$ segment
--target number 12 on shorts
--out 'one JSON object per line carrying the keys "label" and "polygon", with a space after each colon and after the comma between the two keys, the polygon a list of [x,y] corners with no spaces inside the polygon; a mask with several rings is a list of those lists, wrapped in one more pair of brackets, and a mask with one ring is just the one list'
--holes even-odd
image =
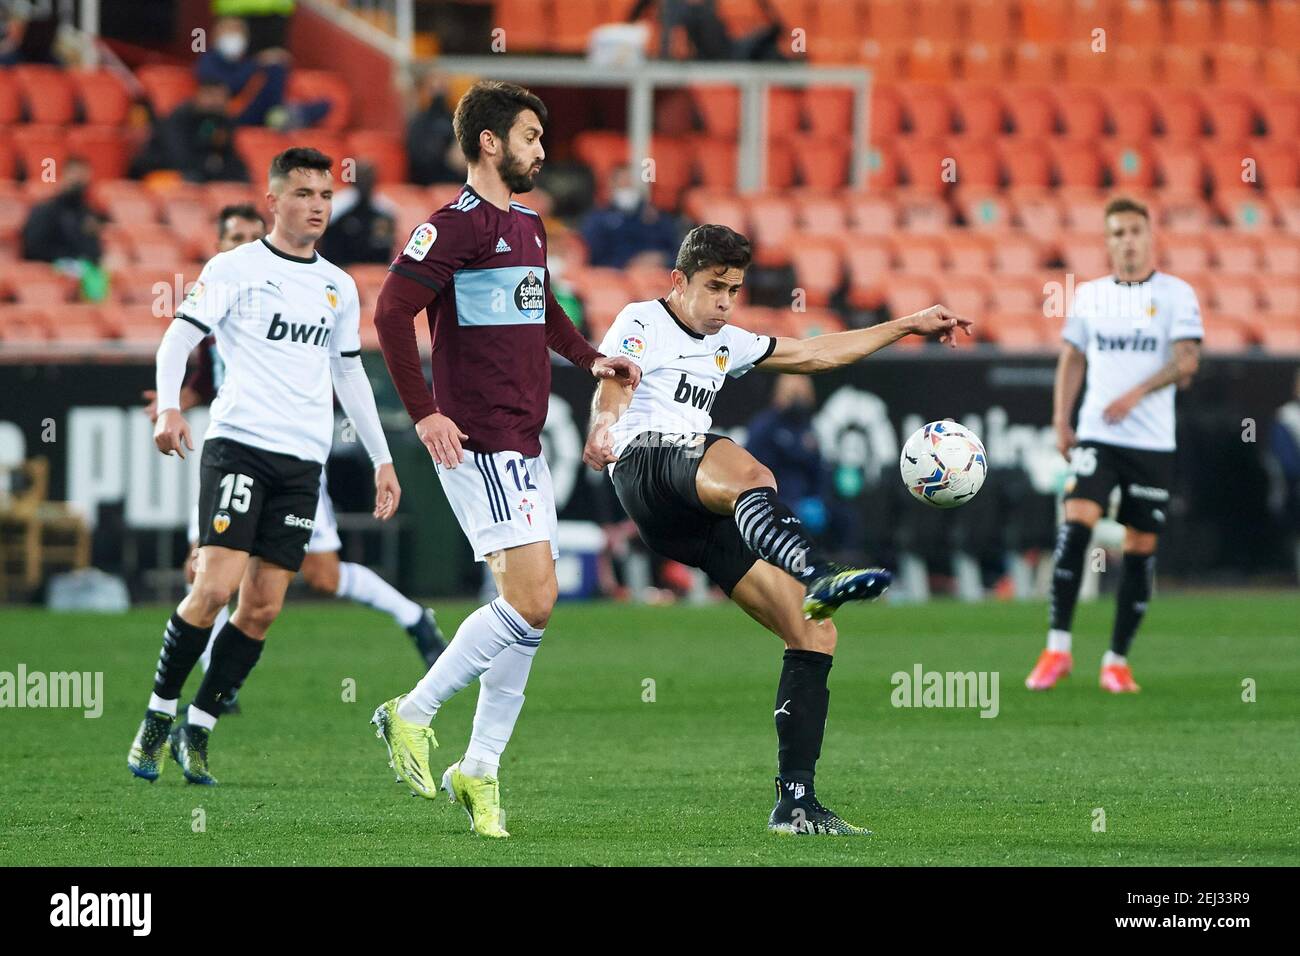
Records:
{"label": "number 12 on shorts", "polygon": [[221,496],[218,508],[224,511],[231,508],[240,513],[246,513],[250,507],[253,479],[249,476],[244,474],[228,473],[220,480]]}
{"label": "number 12 on shorts", "polygon": [[522,457],[518,461],[512,460],[507,460],[506,464],[519,491],[530,490],[536,490],[535,486],[532,482],[525,461]]}

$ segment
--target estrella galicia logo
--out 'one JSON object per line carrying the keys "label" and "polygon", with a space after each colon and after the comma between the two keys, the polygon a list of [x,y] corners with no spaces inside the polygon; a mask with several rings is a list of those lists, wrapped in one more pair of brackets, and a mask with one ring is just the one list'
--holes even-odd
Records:
{"label": "estrella galicia logo", "polygon": [[543,282],[534,271],[530,270],[514,291],[514,299],[516,307],[523,316],[530,320],[537,320],[543,318],[545,313],[545,291]]}
{"label": "estrella galicia logo", "polygon": [[331,330],[325,317],[320,317],[319,324],[303,323],[289,323],[282,320],[281,313],[275,313],[265,338],[271,341],[285,340],[323,347],[328,347],[331,334]]}

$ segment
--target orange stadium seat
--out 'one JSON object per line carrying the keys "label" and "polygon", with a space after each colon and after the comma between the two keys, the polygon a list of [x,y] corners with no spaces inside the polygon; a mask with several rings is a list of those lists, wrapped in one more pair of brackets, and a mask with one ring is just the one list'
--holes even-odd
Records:
{"label": "orange stadium seat", "polygon": [[1287,90],[1294,89],[1300,85],[1300,55],[1295,52],[1296,46],[1283,49],[1268,49],[1263,52],[1263,71],[1265,84],[1271,87]]}
{"label": "orange stadium seat", "polygon": [[1259,274],[1261,259],[1261,243],[1259,238],[1253,235],[1229,232],[1209,232],[1206,237],[1213,252],[1218,271],[1230,274]]}
{"label": "orange stadium seat", "polygon": [[606,0],[564,0],[562,7],[556,6],[549,33],[548,50],[572,54],[586,52],[591,31],[608,19],[617,19],[609,16]]}
{"label": "orange stadium seat", "polygon": [[811,87],[803,92],[802,109],[808,120],[809,129],[814,136],[844,138],[852,128],[854,94],[851,89],[832,87]]}
{"label": "orange stadium seat", "polygon": [[43,308],[27,306],[0,305],[0,340],[8,344],[30,344],[47,342],[50,336],[46,312]]}
{"label": "orange stadium seat", "polygon": [[1278,48],[1291,51],[1300,50],[1300,2],[1296,0],[1272,0],[1268,5],[1268,17],[1267,36]]}
{"label": "orange stadium seat", "polygon": [[992,44],[977,42],[968,44],[960,50],[961,76],[965,81],[974,83],[1000,85],[1006,81],[1010,59],[1009,48],[1004,44]]}
{"label": "orange stadium seat", "polygon": [[839,244],[832,240],[798,236],[789,243],[788,253],[794,270],[796,286],[805,290],[807,306],[823,307],[829,304],[831,297],[843,282],[843,262]]}
{"label": "orange stadium seat", "polygon": [[741,198],[730,192],[722,192],[705,188],[689,190],[685,196],[684,209],[695,222],[722,224],[742,233],[749,233],[749,219],[745,204]]}
{"label": "orange stadium seat", "polygon": [[1054,162],[1059,184],[1063,187],[1075,187],[1096,188],[1101,186],[1103,167],[1101,158],[1096,148],[1089,142],[1058,140],[1053,142]]}
{"label": "orange stadium seat", "polygon": [[735,140],[698,136],[690,140],[693,144],[694,169],[701,185],[713,189],[734,190],[737,182],[737,158],[738,148]]}
{"label": "orange stadium seat", "polygon": [[504,52],[513,53],[546,51],[550,48],[550,18],[540,15],[539,4],[534,0],[495,0],[493,7],[492,28],[504,30]]}
{"label": "orange stadium seat", "polygon": [[1230,45],[1211,48],[1209,52],[1211,71],[1215,82],[1220,85],[1247,88],[1252,88],[1262,81],[1263,69],[1262,51],[1252,47]]}
{"label": "orange stadium seat", "polygon": [[[1266,274],[1283,277],[1300,277],[1300,236],[1278,232],[1261,236],[1260,251]],[[1265,287],[1266,297],[1270,292],[1273,284],[1270,280]],[[1300,305],[1295,311],[1300,315]]]}
{"label": "orange stadium seat", "polygon": [[126,85],[118,73],[107,69],[73,70],[69,74],[74,84],[87,123],[106,125],[121,125],[127,121],[131,99]]}
{"label": "orange stadium seat", "polygon": [[1293,316],[1266,316],[1250,323],[1252,331],[1262,347],[1267,351],[1278,354],[1287,354],[1294,355],[1300,352],[1300,321]]}
{"label": "orange stadium seat", "polygon": [[898,227],[898,204],[891,196],[873,192],[865,193],[846,193],[845,202],[848,210],[852,232],[875,236],[890,236]]}
{"label": "orange stadium seat", "polygon": [[690,97],[705,129],[711,136],[734,140],[737,136],[739,126],[740,104],[740,93],[737,87],[700,85],[689,87]]}
{"label": "orange stadium seat", "polygon": [[161,118],[168,115],[193,95],[196,85],[196,81],[191,68],[182,66],[161,64],[150,64],[139,67],[136,73],[136,77],[144,88],[147,99],[157,117]]}
{"label": "orange stadium seat", "polygon": [[1195,234],[1185,235],[1172,234],[1161,237],[1157,245],[1161,268],[1174,274],[1199,273],[1207,271],[1210,267],[1210,251],[1204,237]]}
{"label": "orange stadium seat", "polygon": [[973,230],[1001,232],[1009,228],[1011,221],[1011,208],[1005,197],[996,192],[971,189],[964,189],[959,191],[958,205],[968,227]]}
{"label": "orange stadium seat", "polygon": [[1109,272],[1109,260],[1100,236],[1097,231],[1078,233],[1067,233],[1060,236],[1059,245],[1062,260],[1068,270],[1083,278],[1092,278]]}
{"label": "orange stadium seat", "polygon": [[842,319],[835,312],[828,308],[809,308],[804,311],[789,311],[786,323],[790,335],[797,338],[807,338],[819,335],[845,331],[846,327]]}
{"label": "orange stadium seat", "polygon": [[157,196],[137,181],[123,179],[92,182],[91,189],[93,200],[107,212],[111,220],[116,224],[155,223],[159,218],[159,205]]}
{"label": "orange stadium seat", "polygon": [[1102,85],[1110,82],[1114,74],[1115,64],[1115,57],[1107,51],[1096,50],[1090,42],[1069,43],[1064,50],[1064,78],[1068,83],[1077,85],[1092,84]]}
{"label": "orange stadium seat", "polygon": [[1060,42],[1066,39],[1071,5],[1071,0],[1035,0],[1035,2],[1020,4],[1020,23],[1022,36],[1028,41],[1039,42]]}
{"label": "orange stadium seat", "polygon": [[1277,143],[1288,143],[1300,139],[1300,94],[1287,91],[1275,90],[1259,98],[1257,102],[1264,120],[1267,140]]}
{"label": "orange stadium seat", "polygon": [[22,93],[30,120],[36,123],[59,124],[73,122],[76,116],[76,101],[75,88],[68,72],[59,67],[45,64],[22,64],[11,67]]}
{"label": "orange stadium seat", "polygon": [[15,145],[12,140],[10,131],[4,127],[0,125],[0,181],[16,179],[18,170],[18,156]]}
{"label": "orange stadium seat", "polygon": [[1027,235],[1041,242],[1054,240],[1064,227],[1064,216],[1061,202],[1056,195],[1040,188],[1033,188],[1012,192],[1012,198],[1016,219]]}
{"label": "orange stadium seat", "polygon": [[1130,85],[1154,86],[1160,82],[1162,74],[1162,65],[1158,56],[1151,49],[1126,45],[1115,46],[1109,55],[1114,58],[1111,81],[1121,78],[1123,83]]}
{"label": "orange stadium seat", "polygon": [[1166,43],[1166,26],[1163,15],[1162,3],[1155,0],[1121,0],[1110,22],[1096,24],[1107,28],[1114,27],[1116,41],[1148,48],[1158,47]]}
{"label": "orange stadium seat", "polygon": [[1096,90],[1089,88],[1069,88],[1061,91],[1057,98],[1060,115],[1062,119],[1066,137],[1075,140],[1095,140],[1102,135],[1106,127],[1107,111],[1106,104]]}
{"label": "orange stadium seat", "polygon": [[917,34],[914,24],[914,4],[909,0],[866,0],[870,36],[885,40],[909,40]]}
{"label": "orange stadium seat", "polygon": [[897,317],[921,311],[936,303],[937,294],[934,282],[929,278],[923,276],[901,275],[896,273],[887,277],[885,284],[885,300],[892,316]]}
{"label": "orange stadium seat", "polygon": [[60,167],[68,154],[67,139],[64,128],[56,125],[34,123],[13,127],[10,132],[14,146],[28,182],[43,180],[46,160],[53,162],[52,172],[57,176]]}
{"label": "orange stadium seat", "polygon": [[1126,190],[1151,188],[1155,182],[1156,167],[1151,153],[1144,146],[1112,140],[1104,143],[1103,148],[1112,184],[1117,189]]}
{"label": "orange stadium seat", "polygon": [[899,170],[897,152],[893,146],[887,143],[878,143],[869,147],[867,159],[868,185],[871,189],[890,191],[896,186],[899,180]]}
{"label": "orange stadium seat", "polygon": [[810,194],[799,196],[796,204],[800,222],[800,229],[804,234],[812,236],[838,236],[849,230],[847,203],[838,196]]}
{"label": "orange stadium seat", "polygon": [[900,142],[899,155],[900,163],[905,173],[907,186],[915,194],[935,197],[943,195],[953,181],[956,169],[947,149],[941,145],[918,144],[913,141]]}
{"label": "orange stadium seat", "polygon": [[1235,190],[1254,190],[1259,176],[1258,157],[1247,143],[1241,142],[1209,140],[1205,143],[1202,150],[1202,157],[1214,189],[1220,193],[1226,193]]}
{"label": "orange stadium seat", "polygon": [[991,140],[973,141],[966,137],[950,140],[949,153],[955,161],[955,181],[959,188],[971,187],[982,190],[995,190],[1001,185],[1001,159],[997,149]]}
{"label": "orange stadium seat", "polygon": [[748,210],[755,247],[754,258],[757,264],[765,266],[780,266],[789,262],[788,242],[796,227],[796,215],[794,203],[786,194],[773,192],[751,197],[748,201]]}
{"label": "orange stadium seat", "polygon": [[952,210],[950,204],[943,198],[912,190],[899,192],[898,205],[900,226],[904,232],[916,234],[937,235],[947,231],[952,224]]}
{"label": "orange stadium seat", "polygon": [[946,139],[952,131],[953,121],[953,106],[946,90],[941,87],[931,86],[905,88],[906,108],[910,123],[911,138],[921,141],[940,140]]}
{"label": "orange stadium seat", "polygon": [[935,276],[944,271],[944,247],[941,237],[929,235],[912,235],[900,233],[893,240],[895,261],[897,271],[913,275]]}
{"label": "orange stadium seat", "polygon": [[1067,231],[1085,232],[1102,229],[1103,215],[1106,197],[1097,190],[1089,189],[1062,189],[1058,191],[1065,229]]}
{"label": "orange stadium seat", "polygon": [[1209,272],[1206,277],[1211,293],[1212,308],[1218,312],[1239,315],[1247,315],[1256,312],[1261,306],[1260,287],[1254,275],[1229,275]]}
{"label": "orange stadium seat", "polygon": [[1040,189],[1050,186],[1052,166],[1050,155],[1042,139],[1035,137],[1003,137],[998,144],[1001,153],[1002,165],[1006,171],[1009,187]]}
{"label": "orange stadium seat", "polygon": [[952,43],[944,41],[934,41],[927,37],[918,37],[907,49],[907,75],[910,81],[921,83],[938,83],[945,84],[956,76],[956,48]]}
{"label": "orange stadium seat", "polygon": [[361,160],[367,160],[375,165],[379,184],[405,182],[407,174],[407,158],[404,144],[401,135],[377,130],[356,130],[347,135],[347,154]]}
{"label": "orange stadium seat", "polygon": [[883,302],[883,282],[892,270],[892,246],[887,238],[855,236],[844,248],[845,265],[849,283],[847,300],[855,308],[876,308]]}
{"label": "orange stadium seat", "polygon": [[1147,90],[1128,87],[1098,90],[1107,105],[1115,136],[1119,141],[1144,143],[1152,136],[1155,118],[1155,108],[1150,94]]}
{"label": "orange stadium seat", "polygon": [[894,82],[905,79],[906,52],[910,44],[900,41],[881,41],[872,36],[862,42],[857,59],[859,64],[871,70],[873,76],[884,82]]}
{"label": "orange stadium seat", "polygon": [[1166,85],[1174,87],[1201,87],[1206,83],[1208,62],[1205,49],[1201,47],[1173,47],[1165,47],[1160,54],[1162,67],[1161,76]]}
{"label": "orange stadium seat", "polygon": [[1036,277],[1023,276],[1000,276],[990,285],[990,303],[993,310],[1000,314],[1007,314],[1037,310],[1041,311],[1043,300],[1042,285]]}
{"label": "orange stadium seat", "polygon": [[992,267],[992,241],[989,236],[964,230],[952,230],[941,236],[944,246],[944,256],[951,271],[963,274],[988,274]]}
{"label": "orange stadium seat", "polygon": [[768,138],[784,137],[798,133],[802,125],[801,113],[802,91],[792,88],[770,87],[768,93],[766,120]]}
{"label": "orange stadium seat", "polygon": [[828,43],[843,43],[857,45],[867,36],[867,21],[865,5],[853,0],[842,0],[836,3],[814,2],[807,8],[807,20],[787,20],[787,25],[793,27],[805,22],[809,23],[809,49],[810,55],[816,46]]}
{"label": "orange stadium seat", "polygon": [[650,142],[650,155],[654,161],[654,178],[651,184],[651,200],[659,208],[675,209],[679,203],[681,193],[691,184],[693,172],[693,153],[688,137],[675,137],[657,136]]}
{"label": "orange stadium seat", "polygon": [[50,316],[47,325],[48,330],[53,340],[66,344],[98,344],[101,340],[111,337],[101,317],[98,305],[83,303],[62,306]]}
{"label": "orange stadium seat", "polygon": [[1019,136],[1036,138],[1047,137],[1055,133],[1057,110],[1055,99],[1047,89],[1031,87],[1019,87],[1008,90],[1005,95],[1005,101],[1011,117],[1015,133]]}
{"label": "orange stadium seat", "polygon": [[66,136],[67,147],[70,153],[84,157],[91,167],[95,179],[124,179],[129,169],[134,146],[129,134],[115,126],[72,126],[67,129]]}
{"label": "orange stadium seat", "polygon": [[848,181],[850,150],[846,137],[824,138],[809,136],[791,137],[795,160],[799,176],[805,186],[817,190],[832,190],[845,186]]}
{"label": "orange stadium seat", "polygon": [[991,341],[996,342],[1003,350],[1016,352],[1039,351],[1055,344],[1059,335],[1056,328],[1038,311],[1026,311],[1017,313],[1001,313],[992,321],[983,325],[981,331]]}
{"label": "orange stadium seat", "polygon": [[977,322],[981,321],[988,312],[992,282],[985,274],[965,274],[954,272],[946,274],[939,279],[937,301],[960,314]]}
{"label": "orange stadium seat", "polygon": [[0,70],[0,124],[8,124],[20,122],[22,118],[22,99],[20,87],[14,74],[8,70]]}
{"label": "orange stadium seat", "polygon": [[1217,26],[1215,20],[1218,4],[1205,3],[1204,0],[1174,0],[1169,4],[1170,26],[1169,38],[1172,43],[1190,45],[1207,45],[1216,41]]}
{"label": "orange stadium seat", "polygon": [[1242,141],[1255,133],[1256,113],[1253,100],[1245,91],[1223,88],[1207,90],[1203,97],[1213,136],[1225,141]]}
{"label": "orange stadium seat", "polygon": [[1054,84],[1059,81],[1061,70],[1061,50],[1059,44],[1046,44],[1027,40],[1014,47],[1011,60],[1011,76],[1018,83],[1037,86]]}
{"label": "orange stadium seat", "polygon": [[967,6],[967,17],[965,35],[970,40],[993,44],[1005,42],[1007,38],[1014,34],[1013,5],[1009,0],[970,0]]}
{"label": "orange stadium seat", "polygon": [[971,86],[956,89],[954,98],[963,136],[971,140],[982,140],[994,138],[1003,133],[1006,120],[1004,103],[1001,95],[995,87]]}
{"label": "orange stadium seat", "polygon": [[1164,138],[1168,143],[1182,145],[1198,140],[1203,136],[1205,119],[1203,104],[1199,94],[1191,91],[1167,90],[1155,94],[1157,117],[1164,130]]}
{"label": "orange stadium seat", "polygon": [[1199,196],[1203,187],[1204,179],[1204,168],[1201,154],[1197,149],[1177,146],[1165,147],[1161,144],[1157,144],[1158,154],[1157,159],[1160,172],[1163,193],[1169,195],[1182,195]]}
{"label": "orange stadium seat", "polygon": [[882,139],[891,139],[901,132],[904,113],[903,99],[897,87],[873,84],[869,104],[868,131],[871,142],[878,142]]}
{"label": "orange stadium seat", "polygon": [[1233,354],[1248,350],[1254,341],[1254,336],[1246,320],[1238,316],[1220,315],[1209,314],[1203,317],[1205,335],[1203,346],[1208,353]]}
{"label": "orange stadium seat", "polygon": [[787,141],[770,139],[765,152],[765,186],[769,189],[787,189],[795,184],[795,163],[793,146]]}

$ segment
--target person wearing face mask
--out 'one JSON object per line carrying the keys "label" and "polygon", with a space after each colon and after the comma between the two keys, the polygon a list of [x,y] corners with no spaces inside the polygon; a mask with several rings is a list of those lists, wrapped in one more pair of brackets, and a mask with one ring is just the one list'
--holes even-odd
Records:
{"label": "person wearing face mask", "polygon": [[139,174],[161,169],[178,170],[186,181],[203,182],[247,179],[247,170],[235,151],[233,140],[234,125],[227,113],[229,95],[225,86],[214,81],[199,84],[194,96],[155,127],[154,134],[137,164]]}
{"label": "person wearing face mask", "polygon": [[622,167],[613,172],[610,187],[610,205],[591,210],[582,222],[581,233],[589,249],[589,265],[622,268],[634,261],[666,266],[675,258],[680,239],[679,230],[672,217],[660,211],[645,200],[634,184],[631,167]]}
{"label": "person wearing face mask", "polygon": [[100,228],[104,219],[89,203],[87,195],[91,172],[88,162],[79,157],[70,157],[63,162],[59,176],[62,187],[56,195],[32,208],[22,231],[22,246],[24,259],[52,262],[71,259],[97,265],[101,255]]}
{"label": "person wearing face mask", "polygon": [[240,17],[248,25],[250,53],[256,53],[269,48],[285,46],[289,21],[295,12],[296,0],[211,0],[211,12],[216,17]]}
{"label": "person wearing face mask", "polygon": [[342,192],[335,201],[328,229],[318,245],[322,255],[342,268],[359,263],[389,264],[394,252],[396,207],[382,195],[375,194],[376,172],[373,164],[362,160],[356,167],[356,180],[353,187]]}
{"label": "person wearing face mask", "polygon": [[264,49],[253,55],[249,55],[249,29],[245,21],[236,17],[220,17],[214,23],[211,32],[211,48],[200,57],[195,68],[199,83],[221,83],[232,97],[227,111],[236,125],[271,125],[286,129],[315,125],[329,112],[330,104],[324,100],[292,105],[284,103],[290,65],[290,54],[280,46]]}

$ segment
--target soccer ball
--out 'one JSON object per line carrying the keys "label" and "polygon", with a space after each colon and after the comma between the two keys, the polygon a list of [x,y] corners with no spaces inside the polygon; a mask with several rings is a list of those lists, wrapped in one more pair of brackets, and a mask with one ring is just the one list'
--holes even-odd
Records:
{"label": "soccer ball", "polygon": [[953,508],[966,503],[980,490],[987,474],[987,456],[981,441],[973,432],[955,421],[946,420],[930,423],[917,430],[905,443],[900,460],[900,468],[903,481],[913,496],[919,500],[938,508]]}

